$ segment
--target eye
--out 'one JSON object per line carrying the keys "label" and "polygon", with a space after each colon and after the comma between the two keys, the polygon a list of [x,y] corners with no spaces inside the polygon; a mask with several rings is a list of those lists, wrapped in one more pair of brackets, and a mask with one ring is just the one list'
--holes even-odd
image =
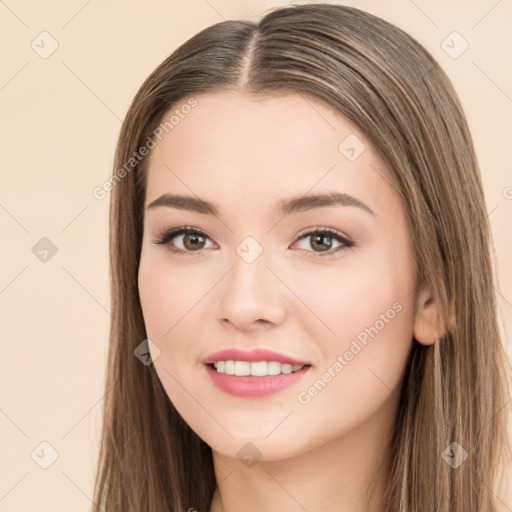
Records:
{"label": "eye", "polygon": [[[309,247],[314,248],[313,252],[317,252],[319,256],[331,256],[340,251],[348,248],[354,246],[354,242],[349,239],[338,232],[330,228],[319,228],[301,235],[297,241],[301,241],[310,238]],[[333,245],[332,238],[340,245],[333,250],[331,250]]]}
{"label": "eye", "polygon": [[[180,228],[173,229],[164,233],[154,242],[156,244],[167,245],[170,251],[175,252],[196,252],[205,248],[204,245],[205,241],[210,238],[203,232],[195,228],[189,227],[178,227]],[[181,243],[183,244],[183,248],[177,247],[172,240],[176,239],[183,236]]]}
{"label": "eye", "polygon": [[[205,242],[210,239],[205,233],[193,227],[184,226],[164,232],[154,243],[168,246],[169,251],[177,253],[189,253],[198,252],[205,248]],[[311,238],[309,245],[319,256],[330,256],[340,251],[348,248],[354,246],[354,242],[331,228],[319,228],[301,235],[295,243]],[[181,241],[182,247],[176,246],[174,240],[178,238],[182,236]],[[333,243],[333,238],[340,245],[332,251]]]}

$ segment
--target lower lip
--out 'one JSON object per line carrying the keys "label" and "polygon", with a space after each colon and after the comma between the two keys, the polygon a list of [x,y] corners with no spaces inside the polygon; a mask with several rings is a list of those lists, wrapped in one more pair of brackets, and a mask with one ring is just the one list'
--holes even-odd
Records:
{"label": "lower lip", "polygon": [[213,383],[221,390],[231,395],[249,397],[260,397],[276,393],[285,389],[298,382],[307,372],[312,366],[307,366],[296,372],[271,376],[270,375],[261,377],[228,375],[224,373],[220,373],[210,366],[206,365],[207,371]]}

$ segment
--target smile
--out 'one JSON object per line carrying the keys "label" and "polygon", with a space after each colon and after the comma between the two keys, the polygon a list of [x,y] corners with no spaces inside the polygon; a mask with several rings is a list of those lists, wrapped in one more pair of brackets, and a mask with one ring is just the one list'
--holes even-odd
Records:
{"label": "smile", "polygon": [[310,365],[297,365],[283,364],[276,361],[261,361],[253,362],[228,360],[206,365],[207,372],[214,385],[224,392],[235,396],[252,397],[260,397],[276,393],[285,389],[298,382],[312,366]]}

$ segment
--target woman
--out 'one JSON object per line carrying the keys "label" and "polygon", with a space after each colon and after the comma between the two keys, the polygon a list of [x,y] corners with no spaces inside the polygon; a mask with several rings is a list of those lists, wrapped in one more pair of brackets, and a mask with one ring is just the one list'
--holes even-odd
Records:
{"label": "woman", "polygon": [[150,75],[138,92],[126,116],[117,148],[111,200],[111,236],[112,322],[102,444],[94,501],[106,511],[348,510],[353,511],[497,511],[496,482],[506,455],[506,358],[499,338],[489,246],[491,238],[478,166],[465,116],[450,81],[429,53],[402,30],[362,10],[319,3],[276,9],[259,22],[227,21],[205,29],[181,46]]}

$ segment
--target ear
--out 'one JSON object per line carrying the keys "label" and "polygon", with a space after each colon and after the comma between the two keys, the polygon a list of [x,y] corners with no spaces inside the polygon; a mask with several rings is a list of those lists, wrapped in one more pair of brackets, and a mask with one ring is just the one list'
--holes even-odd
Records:
{"label": "ear", "polygon": [[439,307],[430,288],[422,288],[418,294],[417,301],[417,307],[416,311],[413,331],[414,337],[421,345],[432,345],[444,335],[445,331],[445,327],[442,322]]}

